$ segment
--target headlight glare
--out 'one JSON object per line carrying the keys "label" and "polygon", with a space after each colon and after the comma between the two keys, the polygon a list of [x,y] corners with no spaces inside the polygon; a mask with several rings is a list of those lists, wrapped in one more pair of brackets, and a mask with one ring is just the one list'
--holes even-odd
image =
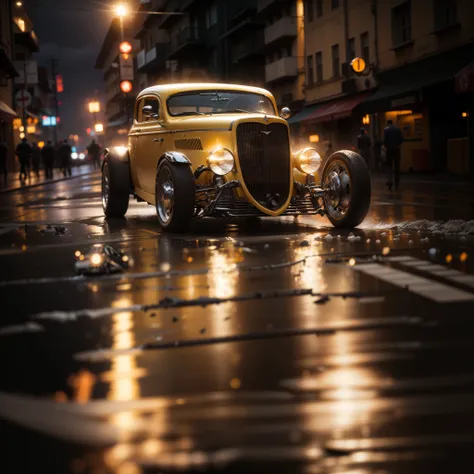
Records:
{"label": "headlight glare", "polygon": [[96,253],[91,256],[91,264],[95,265],[97,266],[101,264],[102,260],[102,258],[100,254]]}
{"label": "headlight glare", "polygon": [[212,151],[208,158],[208,164],[211,170],[217,175],[223,176],[229,173],[233,169],[234,165],[234,157],[230,151],[224,148],[220,147]]}
{"label": "headlight glare", "polygon": [[298,156],[297,163],[297,168],[301,171],[307,174],[313,174],[317,172],[320,166],[321,162],[321,157],[315,149],[311,148],[307,148],[302,150]]}
{"label": "headlight glare", "polygon": [[124,157],[128,151],[128,147],[126,146],[115,146],[114,149],[115,153],[120,157]]}

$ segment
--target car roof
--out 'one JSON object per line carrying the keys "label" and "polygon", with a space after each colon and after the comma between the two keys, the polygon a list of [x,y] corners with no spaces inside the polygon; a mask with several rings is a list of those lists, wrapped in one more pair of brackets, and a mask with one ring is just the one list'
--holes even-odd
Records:
{"label": "car roof", "polygon": [[272,97],[272,95],[268,90],[258,87],[234,84],[212,83],[175,83],[173,84],[165,84],[152,86],[145,89],[139,94],[137,98],[150,93],[154,93],[159,95],[168,97],[177,93],[188,92],[200,90],[230,90],[263,94]]}

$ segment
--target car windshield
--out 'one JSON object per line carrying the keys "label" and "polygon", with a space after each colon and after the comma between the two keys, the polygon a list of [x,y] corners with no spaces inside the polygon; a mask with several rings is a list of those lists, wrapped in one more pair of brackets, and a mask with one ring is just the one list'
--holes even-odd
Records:
{"label": "car windshield", "polygon": [[199,115],[212,114],[239,113],[257,113],[262,114],[275,115],[275,110],[270,99],[262,94],[237,91],[195,91],[177,94],[170,97],[167,102],[168,110],[171,116]]}

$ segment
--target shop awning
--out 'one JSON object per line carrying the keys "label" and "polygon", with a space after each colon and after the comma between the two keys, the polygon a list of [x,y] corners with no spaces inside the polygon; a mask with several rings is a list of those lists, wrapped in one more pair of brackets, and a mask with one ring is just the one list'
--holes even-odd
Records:
{"label": "shop awning", "polygon": [[17,113],[12,109],[5,103],[1,101],[0,102],[0,120],[3,121],[8,122],[12,122],[15,117],[17,117]]}
{"label": "shop awning", "polygon": [[417,103],[417,94],[424,88],[437,85],[454,79],[456,74],[473,58],[473,43],[464,47],[441,54],[436,55],[398,68],[384,73],[380,73],[378,79],[380,85],[376,93],[365,102],[362,107],[362,111],[368,113],[383,109],[391,108],[391,100],[407,96],[407,105],[411,97]]}
{"label": "shop awning", "polygon": [[320,106],[321,105],[313,105],[304,108],[293,116],[289,118],[287,122],[291,125],[296,124],[300,122],[305,120],[308,116],[314,113]]}
{"label": "shop awning", "polygon": [[319,106],[315,112],[309,115],[304,119],[305,121],[320,122],[324,122],[336,120],[348,117],[350,117],[355,107],[356,107],[367,99],[371,93],[362,93],[357,95],[336,99],[325,104]]}
{"label": "shop awning", "polygon": [[473,61],[462,69],[455,77],[455,88],[457,93],[461,93],[470,92],[474,91],[474,61]]}

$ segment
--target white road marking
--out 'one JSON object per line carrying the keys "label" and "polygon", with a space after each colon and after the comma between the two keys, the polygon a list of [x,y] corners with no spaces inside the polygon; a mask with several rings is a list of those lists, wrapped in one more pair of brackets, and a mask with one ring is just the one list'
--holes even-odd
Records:
{"label": "white road marking", "polygon": [[412,257],[392,257],[387,260],[400,264],[402,266],[416,268],[419,272],[428,273],[436,276],[445,278],[449,282],[455,283],[460,283],[474,288],[474,275],[464,273],[458,270],[452,269],[442,265],[432,263],[428,261],[419,260]]}
{"label": "white road marking", "polygon": [[363,273],[399,287],[406,288],[413,293],[439,303],[461,302],[474,301],[474,294],[469,293],[432,280],[374,263],[375,264],[360,264],[355,266],[354,269]]}

